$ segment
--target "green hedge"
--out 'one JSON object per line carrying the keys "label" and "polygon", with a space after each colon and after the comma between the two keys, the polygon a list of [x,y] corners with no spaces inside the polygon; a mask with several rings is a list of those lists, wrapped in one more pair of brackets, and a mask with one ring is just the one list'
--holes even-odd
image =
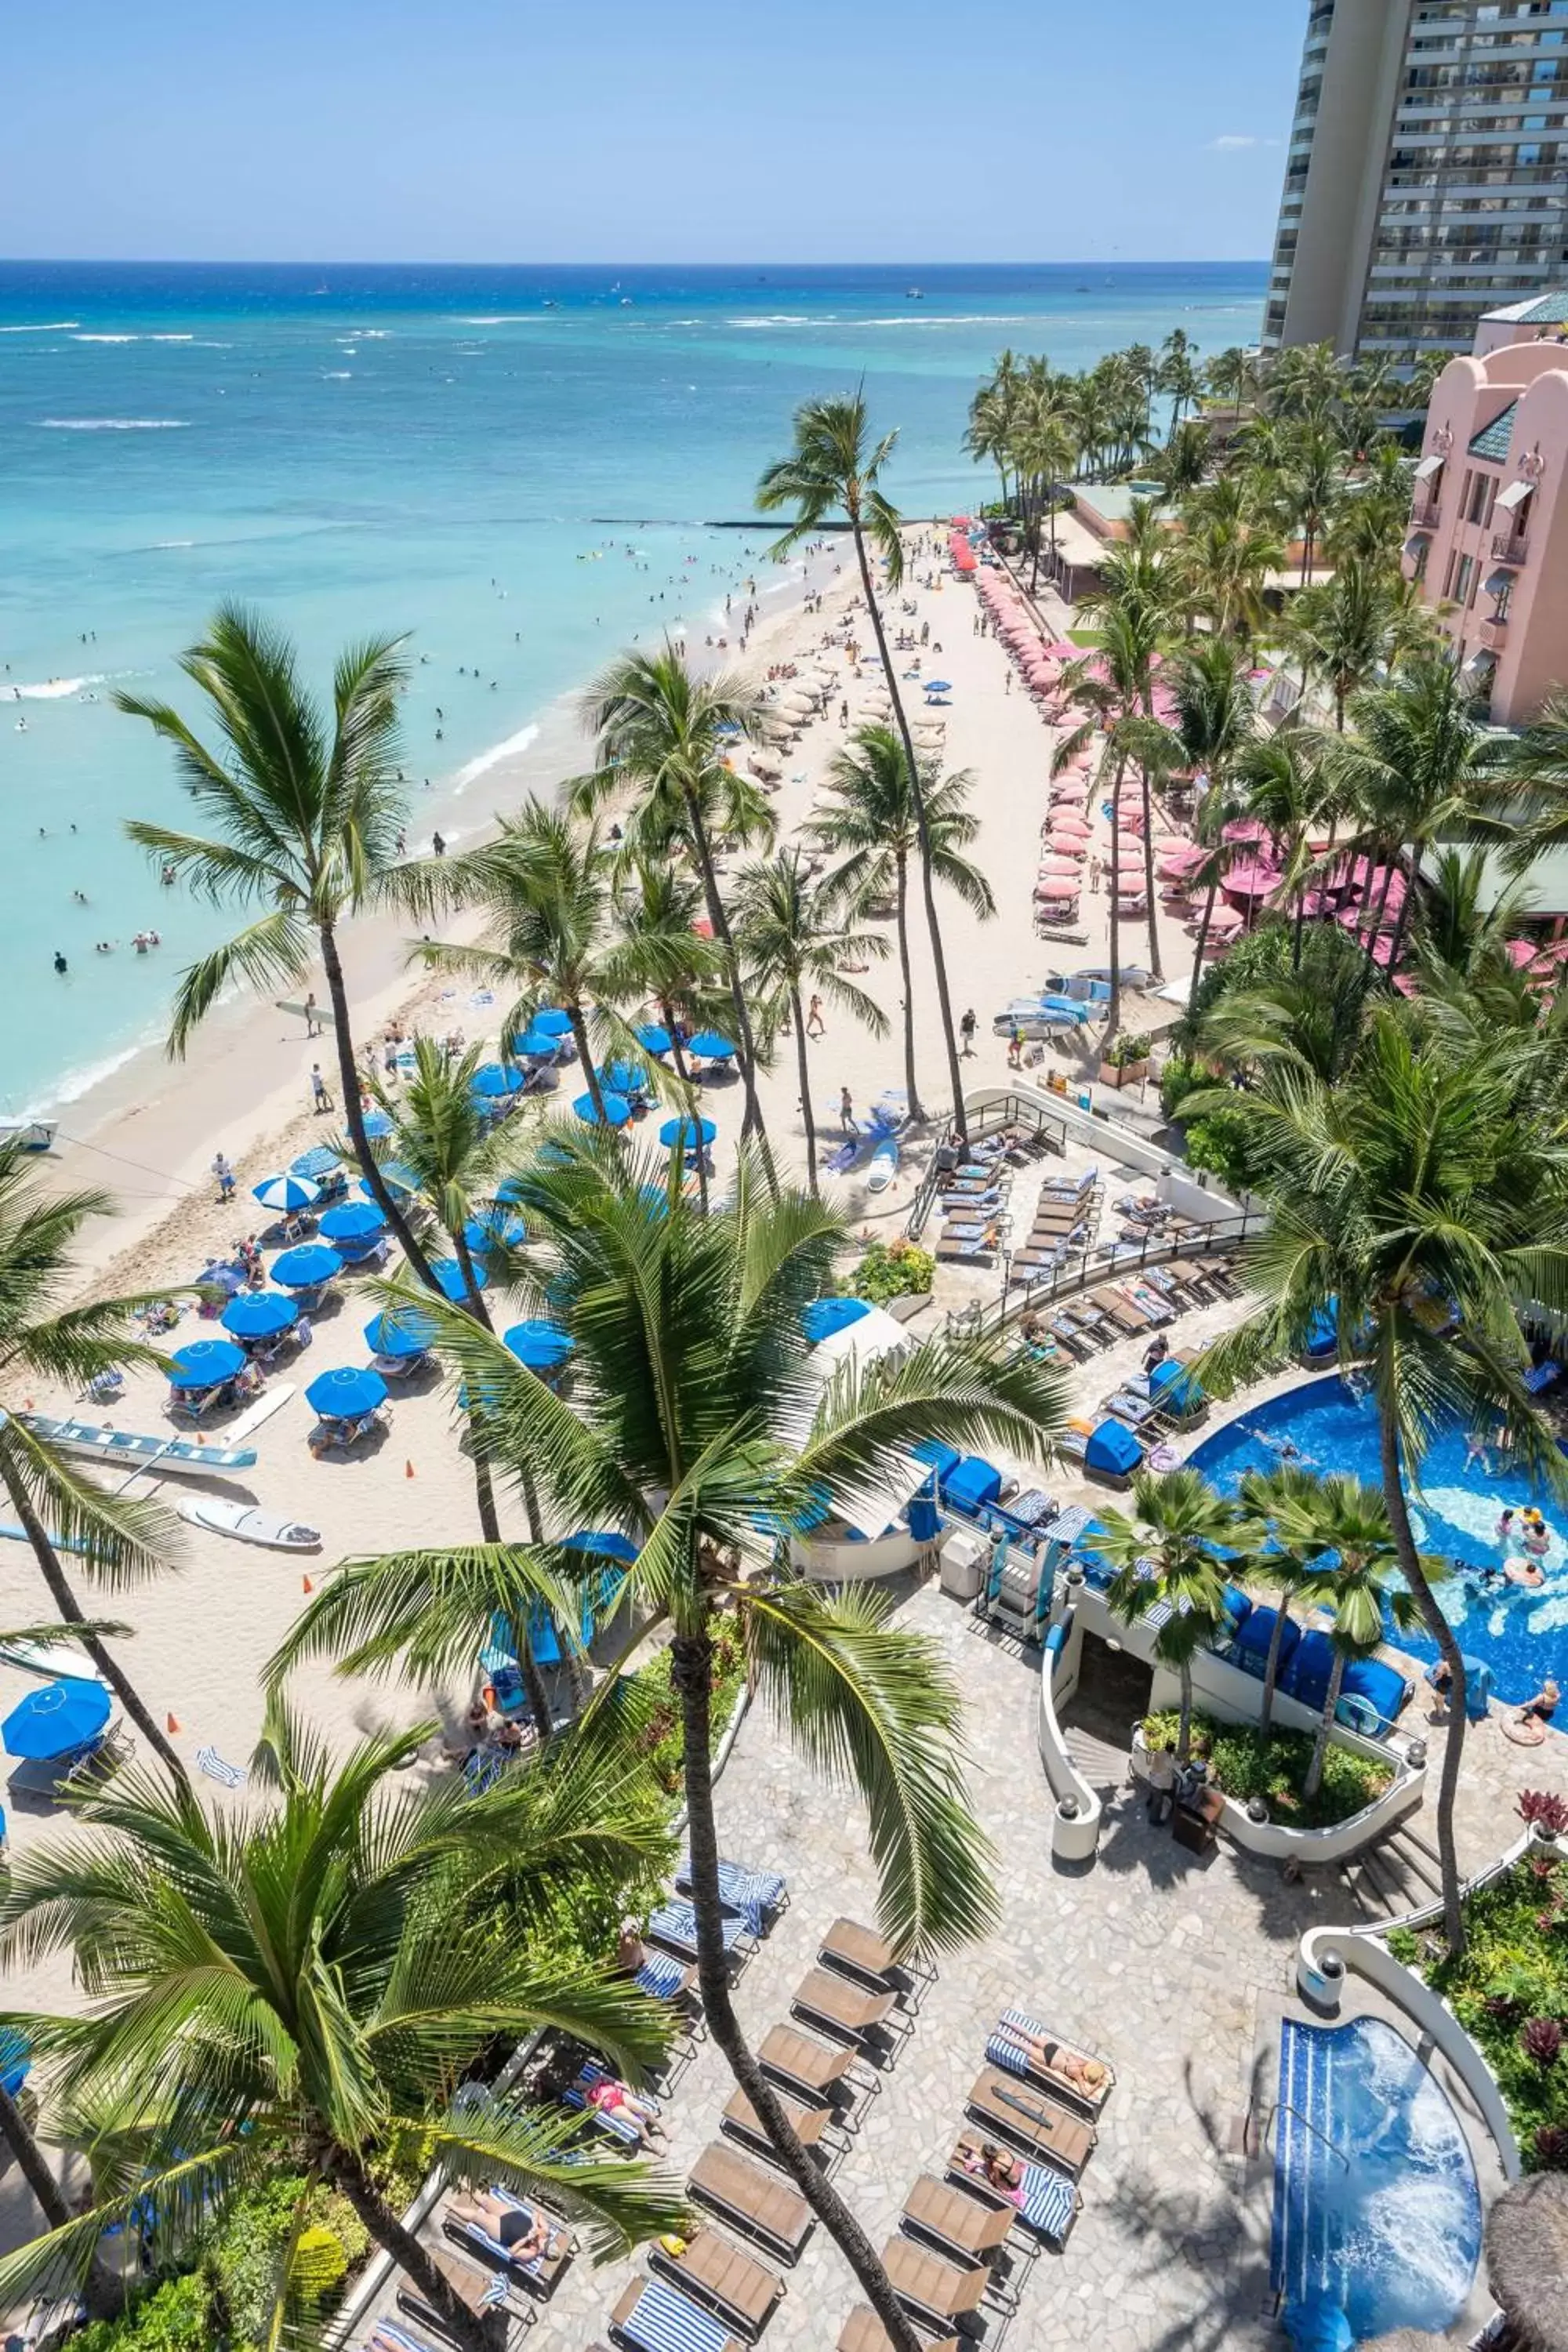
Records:
{"label": "green hedge", "polygon": [[898,1296],[930,1293],[932,1286],[935,1263],[933,1254],[908,1241],[900,1239],[889,1244],[875,1241],[868,1248],[852,1276],[854,1295],[878,1305]]}
{"label": "green hedge", "polygon": [[[1467,1948],[1455,1961],[1436,1939],[1397,1929],[1387,1937],[1391,1950],[1448,2001],[1460,2023],[1479,2046],[1502,2093],[1526,2169],[1568,2169],[1568,1864],[1545,1853],[1523,1858],[1505,1875],[1468,1895],[1465,1906]],[[1558,2034],[1530,2031],[1556,2025]]]}
{"label": "green hedge", "polygon": [[[1393,1777],[1392,1768],[1330,1742],[1320,1791],[1310,1803],[1300,1796],[1315,1741],[1310,1733],[1274,1729],[1266,1746],[1245,1726],[1222,1724],[1194,1712],[1192,1722],[1194,1742],[1206,1745],[1211,1778],[1226,1794],[1243,1805],[1257,1796],[1267,1803],[1271,1819],[1288,1827],[1312,1829],[1333,1826],[1365,1809],[1387,1790]],[[1148,1716],[1143,1723],[1144,1740],[1175,1746],[1179,1717],[1174,1710]]]}

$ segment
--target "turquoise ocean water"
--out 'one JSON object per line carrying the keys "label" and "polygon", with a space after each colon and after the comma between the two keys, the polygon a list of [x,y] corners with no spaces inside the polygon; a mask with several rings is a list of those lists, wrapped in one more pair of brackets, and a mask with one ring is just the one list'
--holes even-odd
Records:
{"label": "turquoise ocean water", "polygon": [[[500,750],[525,747],[543,711],[633,635],[682,621],[700,637],[721,623],[726,586],[754,564],[767,537],[711,527],[747,515],[761,467],[785,447],[792,406],[864,375],[878,427],[901,429],[891,492],[909,512],[941,512],[990,492],[957,446],[972,386],[1005,344],[1075,367],[1134,339],[1155,343],[1179,324],[1205,349],[1255,337],[1265,265],[745,270],[189,267],[0,264],[0,1110],[61,1106],[160,1029],[174,968],[219,936],[226,919],[159,886],[120,829],[127,814],[184,821],[168,755],[107,700],[115,685],[180,698],[173,658],[225,595],[254,602],[295,633],[322,675],[340,644],[376,630],[410,631],[416,667],[405,710],[412,837],[459,834],[490,814],[484,775]],[[163,950],[137,958],[131,935],[155,924]]]}

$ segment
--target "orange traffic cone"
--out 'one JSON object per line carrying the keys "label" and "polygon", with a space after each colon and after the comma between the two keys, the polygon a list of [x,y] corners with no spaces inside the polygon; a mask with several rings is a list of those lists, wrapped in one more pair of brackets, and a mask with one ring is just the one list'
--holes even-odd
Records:
{"label": "orange traffic cone", "polygon": [[169,1712],[166,1716],[166,1729],[171,1734],[176,1734],[180,1732],[182,1727],[176,1717]]}
{"label": "orange traffic cone", "polygon": [[405,1458],[405,1479],[413,1480],[416,1475],[411,1460]]}
{"label": "orange traffic cone", "polygon": [[307,1595],[312,1592],[314,1589],[312,1580],[306,1574],[301,1580],[302,1591]]}

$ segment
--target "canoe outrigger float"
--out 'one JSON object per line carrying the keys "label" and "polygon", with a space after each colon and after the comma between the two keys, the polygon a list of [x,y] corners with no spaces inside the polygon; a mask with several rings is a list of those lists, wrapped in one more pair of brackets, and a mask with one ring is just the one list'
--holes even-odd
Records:
{"label": "canoe outrigger float", "polygon": [[215,1446],[195,1439],[141,1434],[115,1430],[106,1425],[53,1418],[31,1412],[19,1412],[14,1417],[26,1429],[64,1454],[127,1470],[156,1467],[161,1474],[200,1476],[237,1472],[252,1467],[258,1459],[255,1448]]}

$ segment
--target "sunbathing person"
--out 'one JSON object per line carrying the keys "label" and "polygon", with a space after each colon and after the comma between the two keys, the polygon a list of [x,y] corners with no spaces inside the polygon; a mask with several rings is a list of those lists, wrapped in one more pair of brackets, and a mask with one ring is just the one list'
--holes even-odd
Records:
{"label": "sunbathing person", "polygon": [[641,2143],[653,2146],[667,2137],[652,2103],[640,2098],[617,2079],[606,2077],[587,2089],[584,2104],[591,2112],[604,2115],[620,2124],[635,2126]]}
{"label": "sunbathing person", "polygon": [[554,2234],[551,2222],[541,2210],[512,2204],[492,2190],[473,2190],[453,2200],[448,2210],[453,2219],[474,2229],[504,2247],[512,2261],[522,2263],[548,2254],[552,2249]]}
{"label": "sunbathing person", "polygon": [[999,2033],[1022,2050],[1030,2062],[1040,2071],[1052,2073],[1087,2095],[1097,2095],[1108,2079],[1108,2070],[1101,2061],[1084,2056],[1047,2037],[1037,2035],[1008,2022],[998,2027]]}
{"label": "sunbathing person", "polygon": [[970,2147],[964,2149],[960,2159],[963,2170],[1021,2208],[1026,2197],[1022,2166],[1017,2158],[987,2140],[977,2152]]}

